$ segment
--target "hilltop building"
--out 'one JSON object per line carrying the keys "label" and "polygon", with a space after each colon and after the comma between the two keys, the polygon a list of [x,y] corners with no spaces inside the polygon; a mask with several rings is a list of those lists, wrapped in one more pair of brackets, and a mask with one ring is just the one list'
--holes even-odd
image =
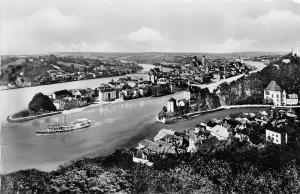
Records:
{"label": "hilltop building", "polygon": [[294,93],[292,94],[287,94],[286,97],[286,105],[297,105],[299,102],[298,95]]}
{"label": "hilltop building", "polygon": [[282,101],[283,95],[282,96],[283,92],[283,91],[281,87],[280,87],[273,79],[265,89],[264,92],[264,99],[267,100],[273,100],[271,101],[275,104],[273,105],[277,105],[279,106],[283,104],[283,99]]}
{"label": "hilltop building", "polygon": [[289,64],[290,63],[290,59],[282,59],[282,62],[286,64]]}
{"label": "hilltop building", "polygon": [[276,106],[291,105],[297,105],[299,101],[298,99],[298,95],[294,93],[292,94],[287,94],[285,90],[282,90],[282,89],[273,79],[265,89],[264,92],[264,99],[267,100],[271,100]]}
{"label": "hilltop building", "polygon": [[294,47],[292,51],[292,55],[294,56],[295,55],[298,57],[300,57],[300,47]]}

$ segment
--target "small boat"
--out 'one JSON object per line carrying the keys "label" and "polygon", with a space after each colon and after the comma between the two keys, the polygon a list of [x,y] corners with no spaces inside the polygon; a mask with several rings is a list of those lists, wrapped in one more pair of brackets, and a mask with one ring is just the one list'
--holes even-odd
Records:
{"label": "small boat", "polygon": [[92,121],[85,118],[81,119],[78,119],[71,122],[66,123],[58,123],[49,125],[46,129],[40,129],[35,132],[38,134],[52,134],[68,132],[80,129],[89,127],[92,125]]}

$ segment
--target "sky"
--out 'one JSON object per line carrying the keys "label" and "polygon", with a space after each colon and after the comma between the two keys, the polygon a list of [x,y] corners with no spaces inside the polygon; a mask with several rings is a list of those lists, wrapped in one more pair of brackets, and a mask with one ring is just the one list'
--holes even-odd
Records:
{"label": "sky", "polygon": [[273,51],[286,52],[291,51],[293,46],[300,46],[300,0],[25,0],[2,0],[1,9],[1,54],[38,54],[56,52],[210,52],[214,53],[256,51]]}

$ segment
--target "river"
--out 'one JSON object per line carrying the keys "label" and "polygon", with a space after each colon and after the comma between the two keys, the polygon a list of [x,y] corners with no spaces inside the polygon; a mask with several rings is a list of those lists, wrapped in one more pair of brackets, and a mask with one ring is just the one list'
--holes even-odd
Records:
{"label": "river", "polygon": [[[155,117],[171,96],[178,99],[184,97],[182,92],[171,95],[157,98],[151,98],[151,97],[100,106],[98,105],[86,107],[80,111],[71,113],[67,115],[67,120],[70,121],[79,118],[87,118],[96,122],[89,128],[64,134],[54,135],[36,135],[36,130],[40,128],[46,128],[50,123],[63,121],[64,115],[56,115],[35,120],[19,123],[10,123],[6,122],[6,117],[10,114],[26,107],[33,95],[38,92],[42,92],[48,94],[58,90],[75,88],[96,87],[101,83],[111,80],[113,78],[104,78],[100,79],[88,80],[42,86],[0,91],[1,115],[1,173],[7,173],[21,169],[36,168],[42,170],[52,170],[65,163],[85,156],[90,157],[101,155],[106,155],[112,152],[116,149],[134,145],[141,140],[154,134],[165,125],[155,124]],[[213,113],[209,115],[212,118],[220,114]],[[229,114],[226,111],[222,114]]]}

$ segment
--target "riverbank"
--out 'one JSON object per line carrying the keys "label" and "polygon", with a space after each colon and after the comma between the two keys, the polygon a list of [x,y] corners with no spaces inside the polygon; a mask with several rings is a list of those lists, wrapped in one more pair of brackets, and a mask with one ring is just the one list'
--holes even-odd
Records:
{"label": "riverbank", "polygon": [[63,111],[58,111],[47,113],[45,113],[37,115],[30,116],[17,118],[15,116],[21,112],[25,110],[23,110],[21,111],[8,116],[7,119],[8,122],[14,123],[18,123],[32,120],[41,118],[55,115],[63,113],[61,112]]}
{"label": "riverbank", "polygon": [[[248,104],[246,105],[239,105],[223,106],[217,107],[219,108],[203,111],[198,111],[190,113],[185,114],[181,116],[172,118],[167,118],[159,119],[157,116],[156,119],[157,121],[166,124],[170,124],[180,122],[191,119],[192,118],[196,118],[207,114],[224,110],[232,109],[251,108],[274,108],[283,109],[296,108],[300,108],[300,105],[292,106],[278,106],[270,105],[252,104]],[[175,120],[175,121],[172,120],[176,119]]]}

